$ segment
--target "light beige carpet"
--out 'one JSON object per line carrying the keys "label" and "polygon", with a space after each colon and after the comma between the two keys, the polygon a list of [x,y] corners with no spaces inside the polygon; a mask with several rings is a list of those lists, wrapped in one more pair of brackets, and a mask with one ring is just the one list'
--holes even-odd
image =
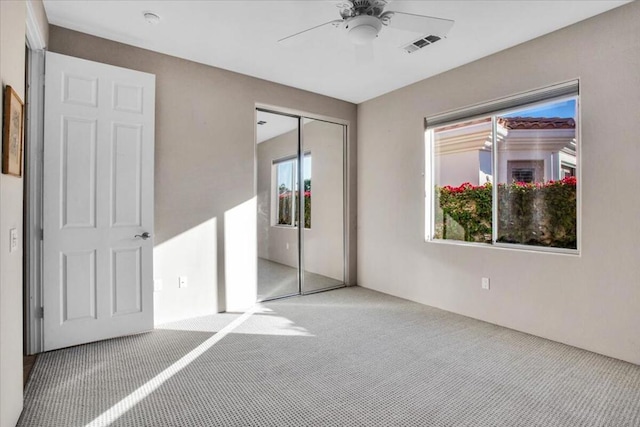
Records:
{"label": "light beige carpet", "polygon": [[359,288],[345,289],[266,303],[254,314],[224,314],[175,323],[150,333],[91,344],[39,355],[26,391],[25,408],[19,426],[272,426],[543,426],[547,427],[596,426],[640,426],[640,367],[536,337]]}

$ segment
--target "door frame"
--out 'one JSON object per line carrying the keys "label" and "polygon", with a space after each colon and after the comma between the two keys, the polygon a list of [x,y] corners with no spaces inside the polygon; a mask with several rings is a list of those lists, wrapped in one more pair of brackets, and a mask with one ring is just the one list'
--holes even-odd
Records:
{"label": "door frame", "polygon": [[[306,118],[335,124],[343,126],[343,245],[343,285],[337,287],[353,286],[349,279],[352,266],[350,262],[350,237],[351,224],[349,224],[350,214],[352,207],[350,190],[350,152],[351,142],[349,137],[351,124],[349,120],[341,119],[329,116],[305,112],[300,110],[260,103],[255,103],[254,108],[254,161],[254,195],[258,194],[258,173],[257,133],[255,124],[257,120],[257,111],[261,111],[288,116],[298,119],[298,152],[296,157],[300,165],[302,161],[304,144],[303,120]],[[277,297],[272,299],[278,299],[296,295],[304,295],[327,291],[336,288],[321,289],[307,292],[303,292],[304,268],[304,247],[302,240],[302,233],[298,232],[298,255],[299,259],[298,278],[299,293]],[[301,175],[301,168],[298,168],[298,180],[299,186],[304,185]],[[298,211],[300,212],[304,200],[299,198],[300,205]]]}
{"label": "door frame", "polygon": [[26,96],[26,119],[24,171],[24,236],[23,271],[24,275],[23,286],[24,316],[24,355],[30,355],[42,352],[43,346],[42,289],[41,276],[42,258],[41,254],[42,234],[42,186],[44,123],[44,88],[45,54],[46,42],[42,30],[39,25],[34,8],[30,2],[26,2],[26,21],[27,69],[25,86]]}

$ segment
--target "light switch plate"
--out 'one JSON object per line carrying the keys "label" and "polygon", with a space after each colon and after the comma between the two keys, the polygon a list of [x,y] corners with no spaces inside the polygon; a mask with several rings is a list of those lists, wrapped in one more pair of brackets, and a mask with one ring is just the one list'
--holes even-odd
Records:
{"label": "light switch plate", "polygon": [[483,277],[481,281],[481,285],[482,289],[487,290],[491,289],[490,288],[490,282],[489,278]]}
{"label": "light switch plate", "polygon": [[17,230],[16,228],[12,228],[11,230],[10,228],[10,252],[14,252],[17,248],[18,244],[18,237]]}
{"label": "light switch plate", "polygon": [[162,280],[160,279],[154,279],[154,291],[162,291],[163,285]]}

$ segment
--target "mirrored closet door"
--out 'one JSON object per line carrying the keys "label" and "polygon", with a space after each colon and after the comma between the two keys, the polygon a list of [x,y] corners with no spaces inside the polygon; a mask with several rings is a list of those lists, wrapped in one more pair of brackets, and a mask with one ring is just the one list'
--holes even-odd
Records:
{"label": "mirrored closet door", "polygon": [[256,118],[257,235],[258,243],[257,294],[260,301],[319,291],[344,286],[345,259],[344,230],[344,178],[346,125],[257,109]]}
{"label": "mirrored closet door", "polygon": [[344,284],[345,266],[344,235],[344,154],[345,126],[324,121],[304,119],[302,127],[303,131],[302,145],[304,154],[302,169],[304,184],[304,203],[300,210],[304,215],[304,230],[301,245],[303,275],[302,276],[302,293],[306,293],[338,287]]}

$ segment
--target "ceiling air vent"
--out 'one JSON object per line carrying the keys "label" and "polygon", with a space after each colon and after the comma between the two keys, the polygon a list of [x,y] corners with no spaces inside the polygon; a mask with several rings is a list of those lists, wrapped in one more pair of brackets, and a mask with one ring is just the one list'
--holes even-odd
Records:
{"label": "ceiling air vent", "polygon": [[428,35],[430,36],[423,37],[409,44],[403,48],[407,53],[412,53],[425,47],[442,39],[438,36],[432,35]]}

